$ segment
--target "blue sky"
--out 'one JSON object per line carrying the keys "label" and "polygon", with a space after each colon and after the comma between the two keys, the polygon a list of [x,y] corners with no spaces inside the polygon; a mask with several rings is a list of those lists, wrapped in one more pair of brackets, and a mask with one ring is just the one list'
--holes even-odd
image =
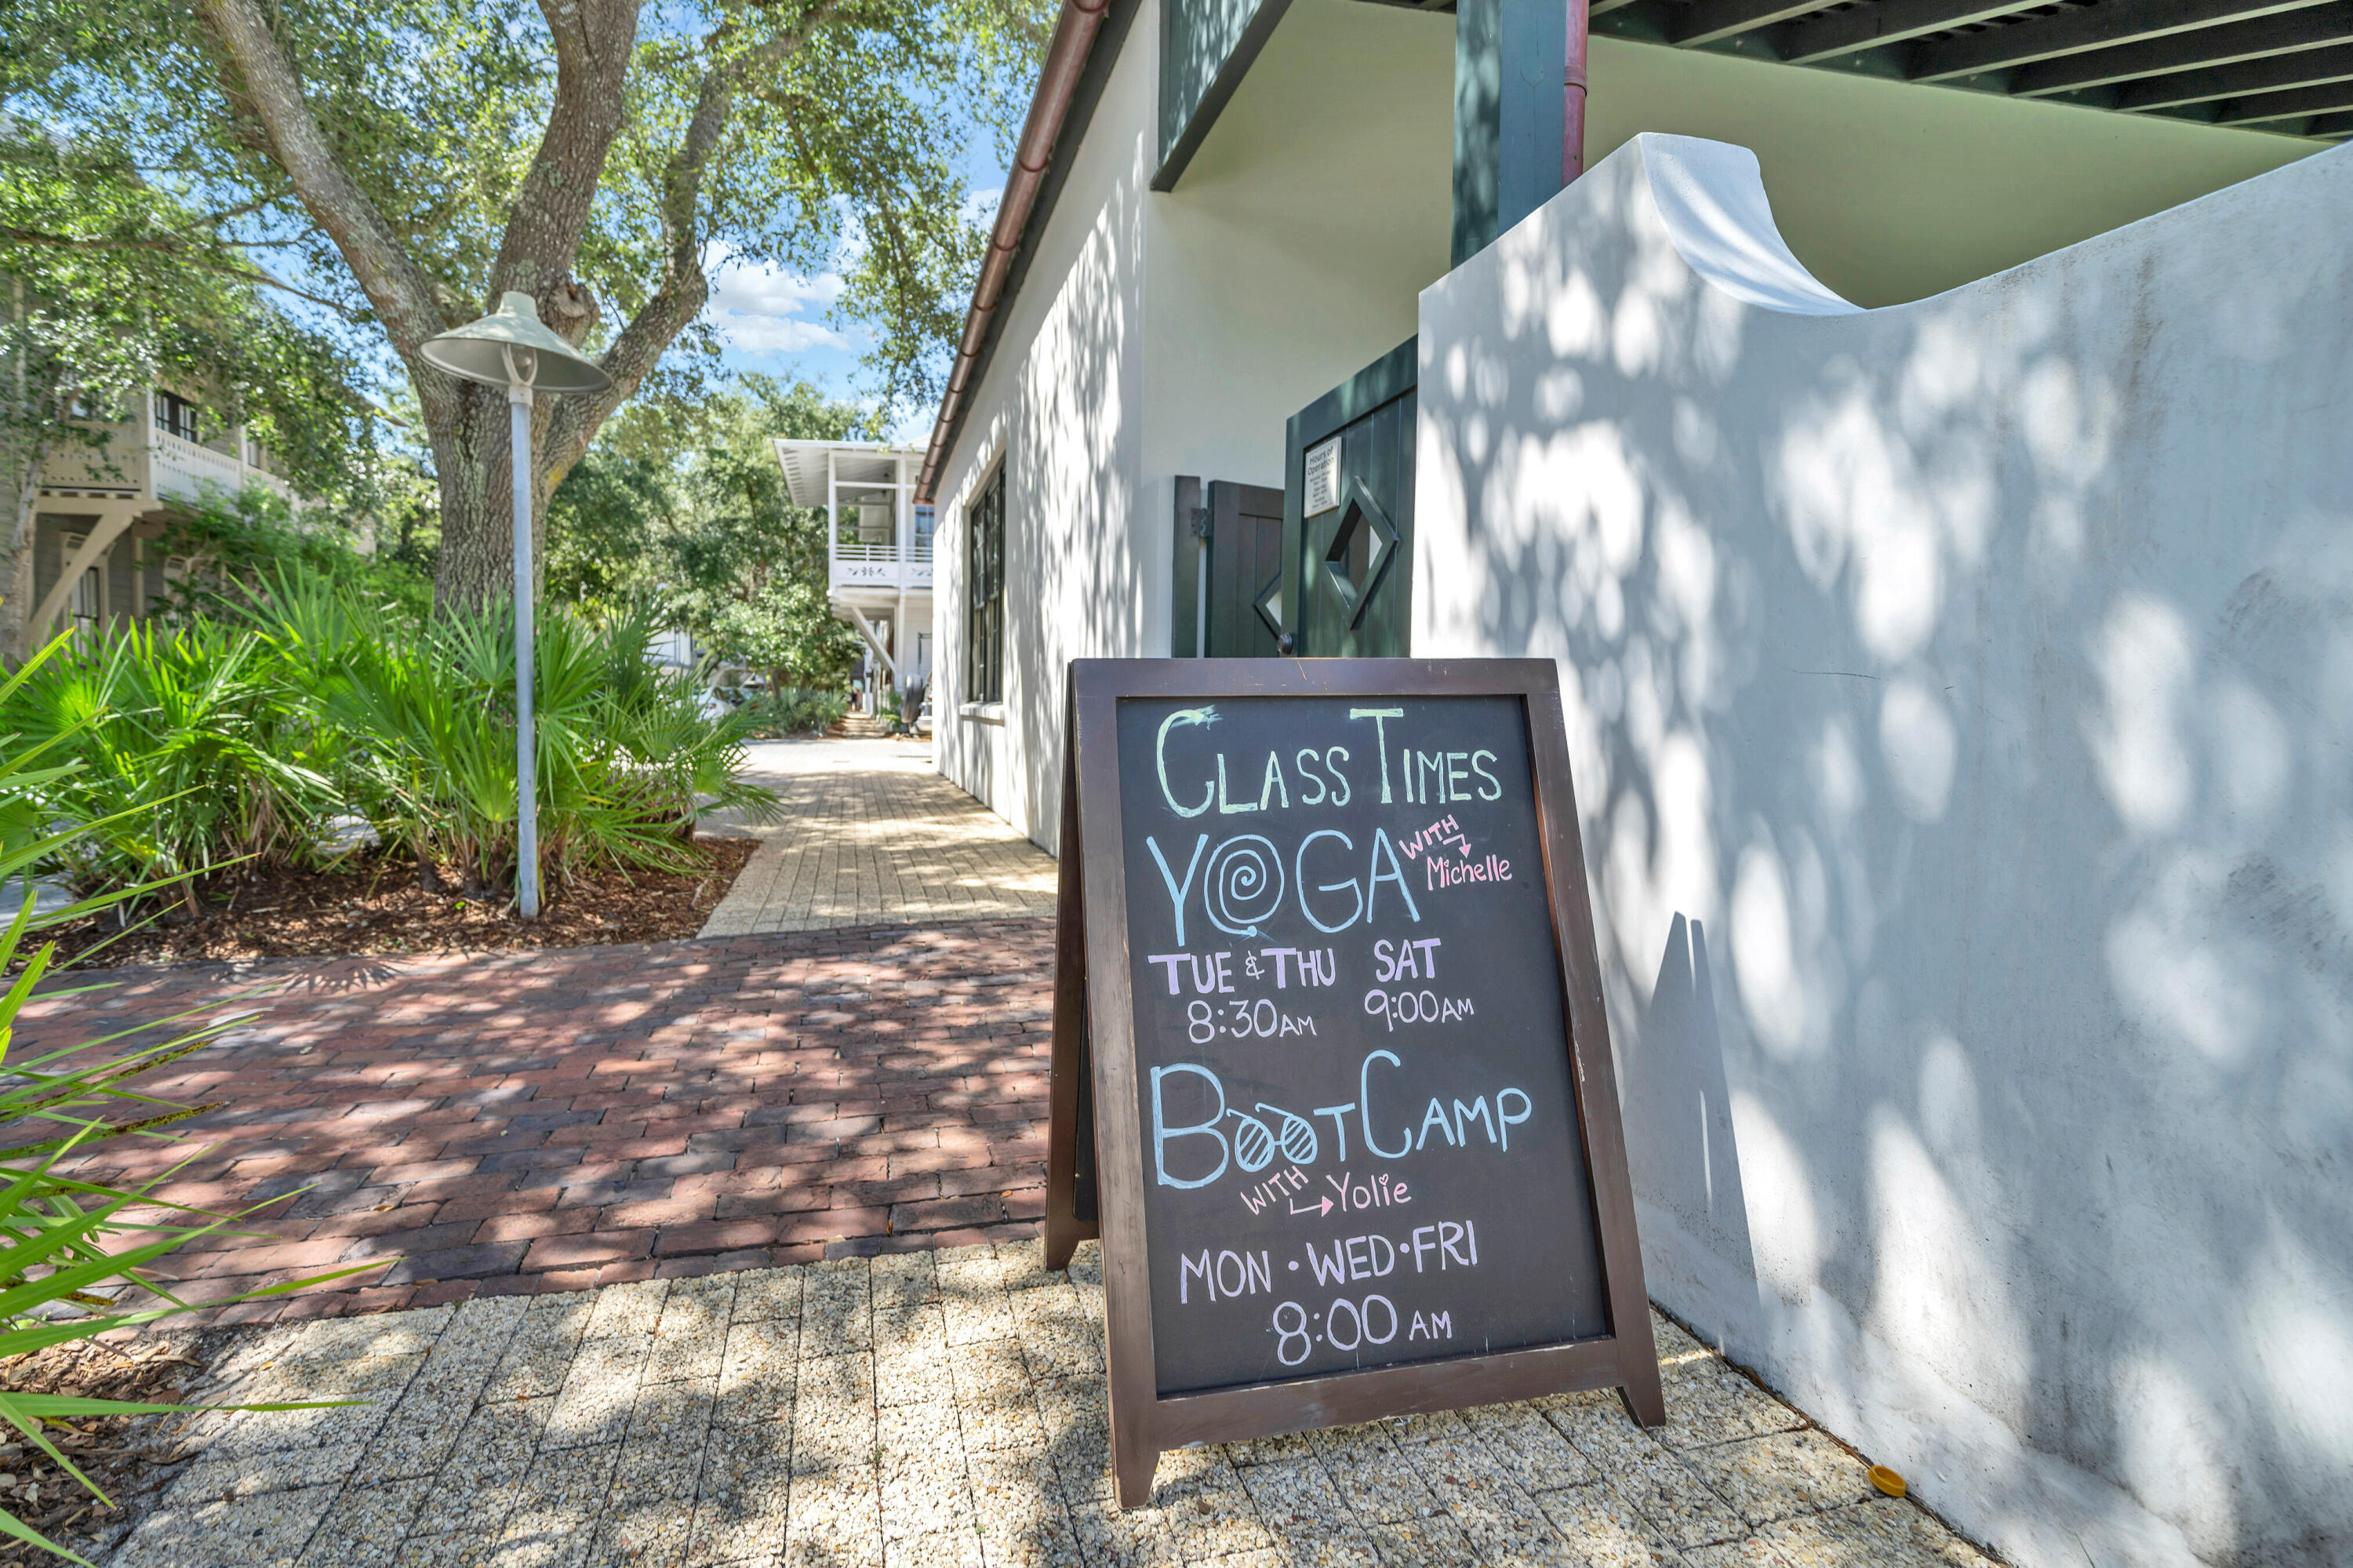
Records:
{"label": "blue sky", "polygon": [[[732,368],[810,381],[833,397],[855,397],[860,382],[860,359],[869,345],[869,334],[857,323],[833,322],[830,313],[843,284],[836,270],[807,277],[736,261],[716,246],[705,258],[712,291],[704,317],[718,329],[725,344],[723,362]],[[976,165],[969,172],[972,192],[966,208],[975,214],[993,213],[1006,172],[986,161],[986,150],[976,148]],[[903,410],[892,436],[898,441],[917,445],[928,440],[935,408]]]}

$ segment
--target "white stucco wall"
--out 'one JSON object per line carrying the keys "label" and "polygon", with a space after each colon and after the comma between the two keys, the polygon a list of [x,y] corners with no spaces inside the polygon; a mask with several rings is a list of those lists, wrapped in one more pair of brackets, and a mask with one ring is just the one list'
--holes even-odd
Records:
{"label": "white stucco wall", "polygon": [[1448,270],[1451,217],[1452,17],[1354,0],[1294,0],[1177,185],[1147,203],[1147,464],[1155,475],[1189,474],[1281,488],[1288,417],[1415,334],[1417,295]]}
{"label": "white stucco wall", "polygon": [[[1134,654],[1166,646],[1170,563],[1166,518],[1145,514],[1142,453],[1143,208],[1155,141],[1157,7],[1148,0],[1133,22],[1054,210],[1039,236],[1027,277],[1008,311],[998,349],[975,391],[963,433],[937,485],[936,601],[941,700],[935,711],[935,753],[940,770],[1050,849],[1058,825],[1062,677],[1071,657]],[[965,710],[965,505],[1001,461],[1007,468],[1006,669],[1003,711],[979,716]]]}
{"label": "white stucco wall", "polygon": [[1630,143],[1422,300],[1416,654],[1551,654],[1561,662],[1651,1293],[2018,1563],[2343,1564],[2353,1550],[2353,153],[2327,153],[1929,301],[1862,313],[1843,307],[1780,248],[1746,152],[1657,136]]}
{"label": "white stucco wall", "polygon": [[[1173,193],[1151,193],[1159,26],[1157,5],[1147,0],[1132,24],[939,487],[937,755],[942,770],[1050,850],[1057,847],[1062,672],[1073,656],[1165,656],[1169,651],[1176,476],[1281,486],[1285,422],[1291,414],[1414,333],[1414,298],[1446,269],[1450,204],[1451,19],[1335,0],[1297,0]],[[1008,461],[1007,698],[1002,715],[964,714],[964,505],[1000,459]]]}

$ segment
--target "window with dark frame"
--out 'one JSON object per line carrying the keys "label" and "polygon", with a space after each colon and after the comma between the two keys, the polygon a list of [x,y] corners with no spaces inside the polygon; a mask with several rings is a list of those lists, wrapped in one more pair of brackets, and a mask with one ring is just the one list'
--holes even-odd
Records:
{"label": "window with dark frame", "polygon": [[1006,470],[1001,463],[966,509],[966,619],[965,701],[971,703],[999,703],[1004,697],[1005,501]]}
{"label": "window with dark frame", "polygon": [[160,390],[154,394],[154,414],[156,428],[191,442],[199,442],[197,405],[173,393]]}

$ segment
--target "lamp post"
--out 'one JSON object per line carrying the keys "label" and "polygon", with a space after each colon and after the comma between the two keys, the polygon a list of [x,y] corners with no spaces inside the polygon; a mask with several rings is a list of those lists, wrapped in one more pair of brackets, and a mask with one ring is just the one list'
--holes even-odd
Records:
{"label": "lamp post", "polygon": [[540,909],[536,830],[532,521],[532,412],[535,392],[582,394],[605,390],[611,377],[540,322],[532,296],[508,291],[493,313],[427,341],[418,350],[427,363],[464,379],[506,389],[510,407],[512,494],[518,786],[518,900],[523,918],[535,918]]}

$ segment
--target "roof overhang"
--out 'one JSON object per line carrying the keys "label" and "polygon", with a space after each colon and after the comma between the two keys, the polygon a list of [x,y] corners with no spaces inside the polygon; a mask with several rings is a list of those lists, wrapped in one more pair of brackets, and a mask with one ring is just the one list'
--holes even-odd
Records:
{"label": "roof overhang", "polygon": [[[1592,31],[1667,48],[1715,51],[1809,68],[2333,141],[2353,136],[2353,0],[1589,0]],[[914,491],[931,500],[1029,259],[1139,0],[1064,0]],[[1172,189],[1288,7],[1289,0],[1163,0],[1187,47],[1164,58],[1155,191]],[[1366,0],[1440,14],[1456,12],[1459,0]],[[1481,0],[1485,4],[1559,4],[1562,0]]]}
{"label": "roof overhang", "polygon": [[902,483],[901,462],[911,475],[923,455],[920,450],[866,441],[788,440],[778,438],[773,443],[784,472],[791,503],[800,507],[821,507],[828,503],[828,458],[836,501],[844,503],[872,498],[870,493]]}
{"label": "roof overhang", "polygon": [[917,498],[930,502],[1002,329],[1001,309],[1015,297],[1033,253],[1036,237],[1048,220],[1139,0],[1064,0],[999,204],[993,229],[915,489]]}

